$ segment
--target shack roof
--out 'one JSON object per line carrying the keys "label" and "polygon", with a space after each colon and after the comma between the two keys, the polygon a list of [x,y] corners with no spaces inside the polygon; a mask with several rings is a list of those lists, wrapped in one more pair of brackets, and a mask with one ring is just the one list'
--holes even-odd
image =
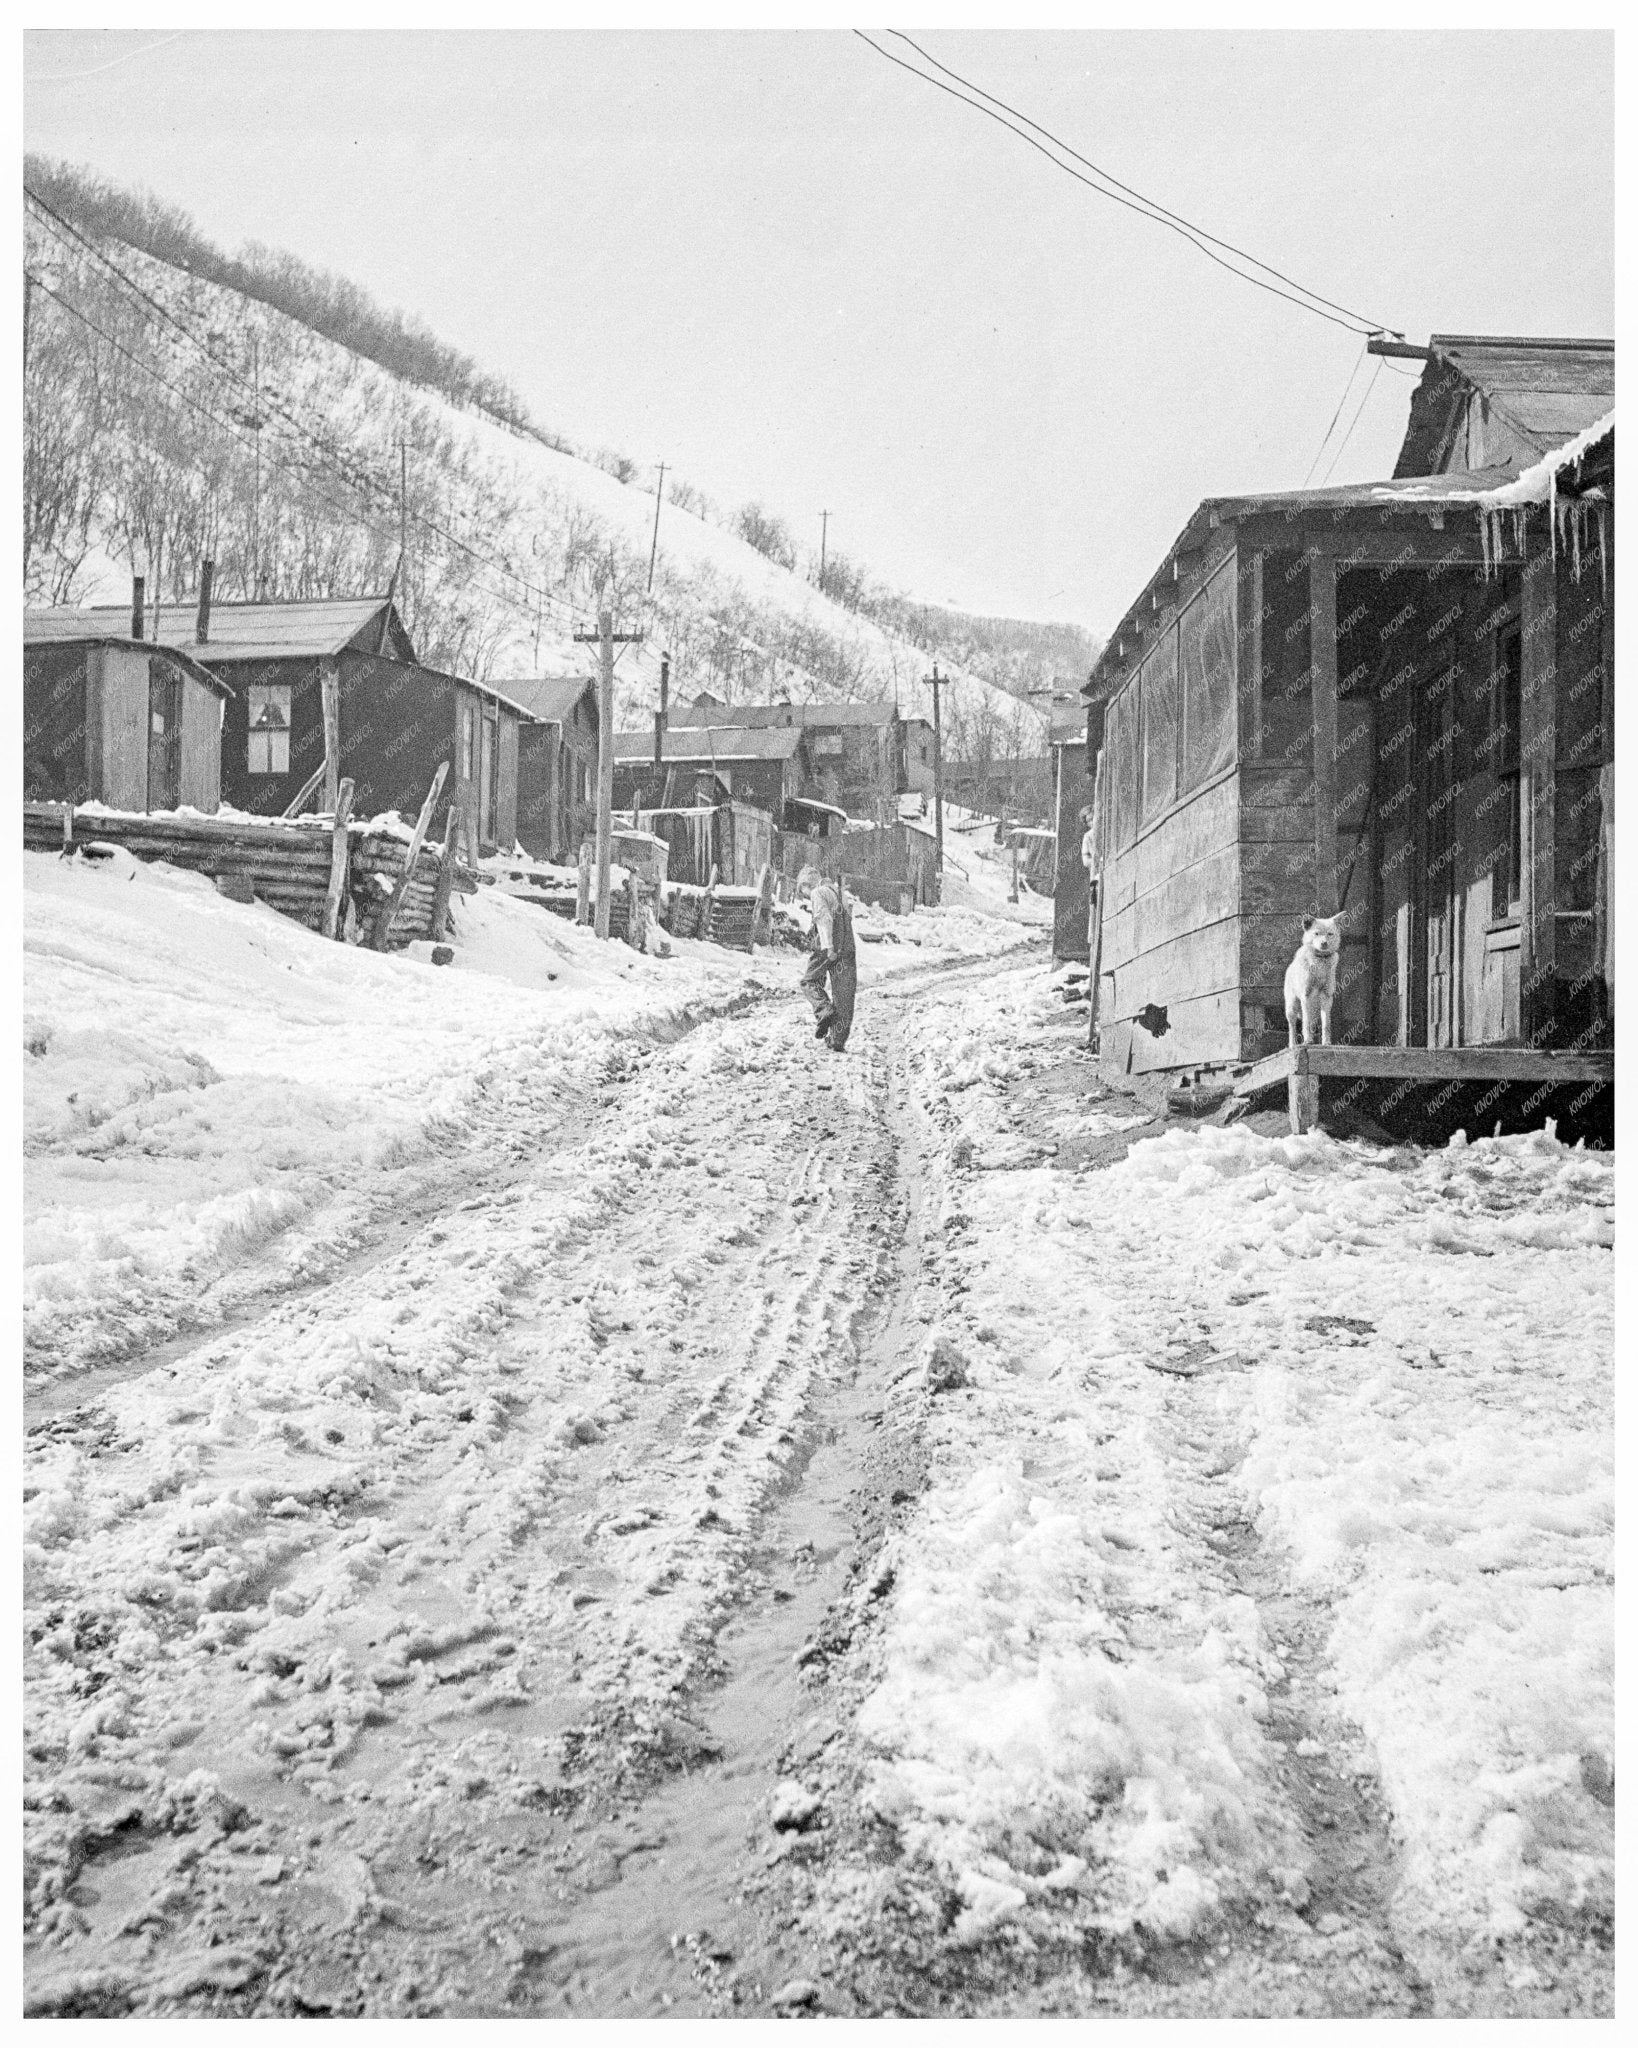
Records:
{"label": "shack roof", "polygon": [[[197,608],[193,603],[149,604],[147,615],[169,629],[164,642],[202,661],[226,662],[334,656],[352,645],[373,652],[381,640],[383,612],[387,614],[387,643],[395,659],[414,663],[415,651],[394,604],[383,596],[351,599],[303,599],[268,601],[214,601],[211,606],[207,642],[196,640]],[[128,635],[131,619],[130,604],[55,609],[26,614],[31,626],[40,621],[40,637],[112,639]]]}
{"label": "shack roof", "polygon": [[35,631],[35,620],[52,617],[50,612],[25,612],[24,648],[42,645],[65,646],[111,646],[156,656],[169,661],[221,697],[231,699],[235,693],[227,683],[210,669],[170,643],[139,641],[113,634],[92,633],[66,634],[53,630]]}
{"label": "shack roof", "polygon": [[1457,427],[1474,392],[1480,393],[1485,408],[1499,417],[1525,447],[1539,456],[1591,426],[1614,403],[1614,341],[1601,339],[1434,334],[1429,338],[1427,363],[1412,399],[1410,415],[1395,474],[1402,476],[1432,473],[1449,461]]}
{"label": "shack roof", "polygon": [[[758,730],[736,727],[692,728],[680,731],[668,726],[663,736],[663,761],[710,764],[754,760],[788,760],[794,758],[803,744],[803,730],[799,727]],[[653,733],[616,734],[613,751],[616,762],[633,762],[653,759]]]}
{"label": "shack roof", "polygon": [[[1399,512],[1439,514],[1446,508],[1482,509],[1496,502],[1494,494],[1506,490],[1520,475],[1516,466],[1504,465],[1493,468],[1319,488],[1212,498],[1202,501],[1105,644],[1081,694],[1093,703],[1108,697],[1120,685],[1142,635],[1142,629],[1179,581],[1179,557],[1198,557],[1218,529],[1257,515],[1292,516],[1322,510],[1341,518],[1350,513],[1381,516]],[[1293,526],[1292,546],[1299,545],[1298,530]]]}
{"label": "shack roof", "polygon": [[764,705],[702,705],[697,699],[694,705],[675,708],[670,714],[671,724],[682,727],[730,727],[746,729],[789,727],[829,728],[850,727],[889,727],[900,715],[891,701],[783,703]]}
{"label": "shack roof", "polygon": [[543,722],[562,724],[569,720],[578,704],[589,694],[595,703],[597,684],[588,674],[564,677],[520,678],[507,679],[504,689],[522,706]]}

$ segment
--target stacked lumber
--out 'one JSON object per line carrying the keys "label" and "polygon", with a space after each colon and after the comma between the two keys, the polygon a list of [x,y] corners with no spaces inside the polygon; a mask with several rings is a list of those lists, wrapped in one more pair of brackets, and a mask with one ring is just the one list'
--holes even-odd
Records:
{"label": "stacked lumber", "polygon": [[[93,843],[113,844],[144,861],[160,861],[217,879],[233,878],[275,909],[317,929],[322,925],[331,861],[330,825],[304,821],[261,821],[86,811],[72,813],[70,848]],[[65,806],[24,804],[24,845],[33,850],[62,850]]]}
{"label": "stacked lumber", "polygon": [[710,906],[708,936],[712,943],[739,950],[753,951],[759,901],[756,889],[720,888],[714,894]]}
{"label": "stacked lumber", "polygon": [[[328,818],[274,820],[68,810],[61,804],[24,804],[24,846],[35,851],[63,850],[65,814],[70,823],[69,849],[92,843],[114,844],[143,861],[160,861],[223,881],[315,931],[322,929],[331,869],[332,825]],[[379,873],[392,887],[402,875],[409,842],[387,832],[362,824],[349,826],[349,887],[368,907],[382,895],[368,877]],[[394,938],[430,938],[433,894],[441,862],[437,849],[423,846],[404,906],[394,926]],[[465,895],[476,892],[476,878],[458,866],[453,886]]]}

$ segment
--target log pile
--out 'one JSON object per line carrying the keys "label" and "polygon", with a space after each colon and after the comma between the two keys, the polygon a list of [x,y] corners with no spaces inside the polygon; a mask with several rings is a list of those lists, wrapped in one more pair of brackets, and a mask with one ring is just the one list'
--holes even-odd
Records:
{"label": "log pile", "polygon": [[[329,819],[257,820],[71,810],[61,804],[24,804],[24,848],[58,852],[96,843],[115,845],[144,861],[160,861],[211,877],[242,900],[248,895],[315,931],[322,929],[330,876],[332,831]],[[380,874],[391,888],[402,874],[408,841],[360,823],[349,828],[348,891],[366,913],[384,897],[370,877]],[[431,937],[432,899],[441,861],[438,850],[423,846],[404,906],[394,925],[394,939]],[[477,879],[458,867],[453,886],[463,894],[475,893]]]}
{"label": "log pile", "polygon": [[708,937],[714,944],[748,952],[753,952],[759,905],[758,892],[754,889],[718,887],[710,904]]}

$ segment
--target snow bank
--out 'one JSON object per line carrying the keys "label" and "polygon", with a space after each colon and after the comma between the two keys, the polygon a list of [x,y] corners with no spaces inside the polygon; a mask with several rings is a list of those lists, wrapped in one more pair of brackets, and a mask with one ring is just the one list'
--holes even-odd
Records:
{"label": "snow bank", "polygon": [[[567,1099],[590,1082],[614,1032],[656,1027],[691,1003],[722,1002],[768,965],[698,946],[686,961],[653,962],[527,905],[486,893],[458,907],[459,968],[433,969],[425,944],[391,956],[329,944],[263,906],[229,903],[206,878],[118,855],[94,867],[50,855],[24,854],[25,1333],[32,1358],[51,1367],[91,1363],[170,1333],[202,1288],[261,1252],[342,1195],[354,1198],[326,1216],[330,1249],[356,1231],[369,1207],[398,1186],[391,1174],[504,1117],[507,1086],[558,1087]],[[280,1277],[298,1277],[320,1248],[300,1234],[284,1245]]]}
{"label": "snow bank", "polygon": [[[862,1725],[879,1751],[874,1802],[960,1902],[954,1930],[972,1940],[1009,1921],[1038,1939],[1069,1922],[1160,1937],[1195,1934],[1235,1901],[1286,1897],[1309,1859],[1264,1726],[1283,1653],[1258,1604],[1224,1565],[1216,1531],[1251,1526],[1287,1588],[1317,1619],[1337,1743],[1368,1742],[1402,1858],[1394,1909],[1403,1935],[1440,1928],[1501,1934],[1607,1914],[1612,1899],[1612,1158],[1562,1146],[1549,1130],[1422,1152],[1211,1127],[1170,1130],[1101,1173],[1057,1174],[1018,1130],[1006,1087],[1040,1061],[1057,998],[1038,971],[1007,970],[987,989],[983,1030],[910,1020],[917,1084],[944,1161],[930,1265],[932,1483],[895,1553],[897,1578]],[[1109,1112],[1071,1102],[1063,1121],[1102,1128]]]}

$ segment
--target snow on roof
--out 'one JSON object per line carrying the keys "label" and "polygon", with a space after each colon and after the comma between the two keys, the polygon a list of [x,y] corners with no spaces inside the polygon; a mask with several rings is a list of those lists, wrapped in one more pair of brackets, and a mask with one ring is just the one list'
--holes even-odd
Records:
{"label": "snow on roof", "polygon": [[[390,601],[383,597],[348,599],[311,599],[268,601],[212,601],[207,642],[196,640],[197,608],[193,603],[149,603],[148,619],[164,633],[165,643],[201,661],[233,661],[335,655],[378,622]],[[29,612],[25,621],[36,638],[119,638],[130,634],[131,605],[123,604]],[[411,660],[414,651],[393,607],[392,621]]]}

